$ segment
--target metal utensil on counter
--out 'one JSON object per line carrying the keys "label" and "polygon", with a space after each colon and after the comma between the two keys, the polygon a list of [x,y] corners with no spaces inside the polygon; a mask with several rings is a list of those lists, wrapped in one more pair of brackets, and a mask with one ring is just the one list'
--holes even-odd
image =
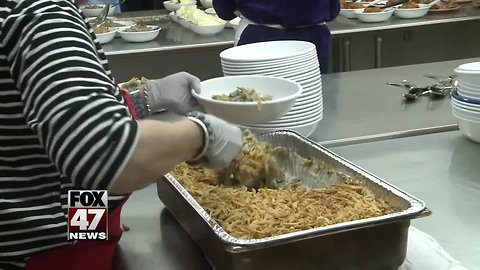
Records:
{"label": "metal utensil on counter", "polygon": [[433,78],[437,79],[437,83],[429,86],[424,87],[420,87],[407,81],[408,80],[403,80],[400,82],[387,82],[387,85],[394,86],[402,87],[407,89],[407,91],[403,93],[403,97],[408,101],[413,101],[422,96],[429,96],[433,98],[442,98],[449,95],[455,87],[452,76],[449,76],[448,79],[442,79],[442,77],[435,75],[425,74],[426,77]]}
{"label": "metal utensil on counter", "polygon": [[101,23],[105,22],[105,21],[110,10],[110,8],[115,8],[116,6],[121,4],[125,2],[127,0],[122,0],[117,3],[112,5],[107,4],[104,6],[99,14],[96,19],[95,24],[98,25],[103,24]]}

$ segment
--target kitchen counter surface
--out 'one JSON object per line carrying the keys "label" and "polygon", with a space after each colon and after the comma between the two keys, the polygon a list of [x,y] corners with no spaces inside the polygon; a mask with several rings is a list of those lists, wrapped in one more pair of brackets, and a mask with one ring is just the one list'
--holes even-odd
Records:
{"label": "kitchen counter surface", "polygon": [[[103,45],[106,55],[113,55],[142,53],[210,47],[215,46],[233,46],[234,36],[234,30],[229,28],[214,36],[200,36],[185,28],[176,23],[163,19],[161,24],[162,28],[158,37],[154,41],[143,43],[128,43],[118,38],[108,44]],[[466,21],[471,21],[480,19],[480,8],[473,7],[470,3],[455,11],[440,13],[429,13],[422,18],[405,20],[394,17],[385,22],[379,23],[364,23],[344,17],[339,15],[334,21],[327,23],[330,29],[333,37],[347,34],[407,28],[438,24],[451,23]],[[162,10],[154,13],[166,16],[166,12]],[[138,16],[142,13],[135,12],[133,16]],[[121,17],[129,17],[128,12]]]}

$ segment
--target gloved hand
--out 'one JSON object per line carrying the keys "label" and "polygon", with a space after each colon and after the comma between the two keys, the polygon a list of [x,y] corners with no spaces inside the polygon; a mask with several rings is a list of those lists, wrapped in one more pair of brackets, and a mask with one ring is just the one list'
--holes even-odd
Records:
{"label": "gloved hand", "polygon": [[186,72],[181,72],[156,80],[150,80],[147,84],[147,88],[150,107],[153,112],[163,109],[169,110],[181,115],[183,115],[194,110],[198,105],[196,99],[191,95],[192,88],[196,93],[200,93],[201,89],[200,79]]}
{"label": "gloved hand", "polygon": [[199,119],[200,119],[210,128],[211,132],[210,136],[213,136],[207,151],[204,156],[199,162],[201,166],[212,168],[226,168],[241,151],[243,142],[242,139],[242,132],[240,128],[212,115],[197,113]]}

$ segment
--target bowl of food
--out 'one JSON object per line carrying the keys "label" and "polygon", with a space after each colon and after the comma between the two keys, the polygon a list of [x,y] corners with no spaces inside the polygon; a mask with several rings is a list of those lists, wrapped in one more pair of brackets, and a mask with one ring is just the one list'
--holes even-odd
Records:
{"label": "bowl of food", "polygon": [[241,76],[234,76],[214,78],[202,82],[202,90],[200,94],[192,93],[206,112],[224,119],[227,121],[238,124],[258,124],[273,121],[285,115],[293,106],[302,91],[301,85],[293,81],[284,78],[255,75],[245,75]]}
{"label": "bowl of food", "polygon": [[118,31],[118,32],[123,40],[130,42],[147,42],[155,39],[158,35],[161,29],[160,27],[152,25],[138,24],[137,24],[130,27],[123,28],[119,30]]}
{"label": "bowl of food", "polygon": [[96,25],[98,26],[93,26],[92,29],[96,36],[100,44],[105,44],[111,42],[114,38],[116,33],[116,29],[112,29],[103,25]]}
{"label": "bowl of food", "polygon": [[393,14],[394,12],[394,8],[390,8],[382,9],[380,7],[376,6],[370,6],[372,7],[367,7],[363,9],[357,10],[354,11],[354,12],[359,20],[363,22],[371,23],[375,23],[387,21]]}
{"label": "bowl of food", "polygon": [[394,14],[396,17],[406,19],[410,19],[419,18],[425,16],[428,12],[430,7],[426,4],[419,4],[415,2],[411,1],[408,1],[395,9]]}
{"label": "bowl of food", "polygon": [[225,28],[226,24],[226,22],[223,22],[223,23],[208,25],[200,25],[192,23],[192,26],[191,24],[190,29],[194,32],[199,35],[206,36],[210,36],[215,35],[219,33]]}
{"label": "bowl of food", "polygon": [[169,11],[175,11],[184,6],[196,6],[196,1],[194,0],[170,0],[168,1],[164,1],[163,4],[166,10],[167,9]]}
{"label": "bowl of food", "polygon": [[[100,14],[101,10],[106,6],[101,4],[96,4],[94,5],[85,5],[81,7],[81,9],[86,18],[87,17],[96,17]],[[110,8],[108,13],[108,17],[109,16],[113,15],[114,9],[115,8]]]}
{"label": "bowl of food", "polygon": [[362,10],[365,8],[366,4],[363,3],[353,2],[342,1],[341,4],[341,9],[339,14],[350,19],[358,18],[357,17],[355,13],[356,10]]}

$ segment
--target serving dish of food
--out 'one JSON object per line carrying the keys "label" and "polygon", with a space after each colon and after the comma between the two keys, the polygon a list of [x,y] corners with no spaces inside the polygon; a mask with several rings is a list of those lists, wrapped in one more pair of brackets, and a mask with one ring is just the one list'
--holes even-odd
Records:
{"label": "serving dish of food", "polygon": [[251,75],[239,75],[214,78],[207,80],[201,82],[202,90],[200,94],[193,92],[191,93],[206,112],[214,115],[233,123],[240,124],[257,124],[264,123],[276,120],[285,115],[293,106],[303,90],[301,85],[293,81],[282,78],[269,76]]}
{"label": "serving dish of food", "polygon": [[461,6],[453,0],[441,0],[441,1],[434,5],[430,7],[429,11],[432,12],[448,12],[452,11],[459,10]]}
{"label": "serving dish of food", "polygon": [[244,137],[243,151],[227,169],[216,171],[181,164],[157,183],[159,198],[199,246],[215,269],[352,269],[395,269],[404,262],[410,220],[428,214],[424,203],[324,148],[292,131],[277,131],[259,135],[258,140],[247,132]]}
{"label": "serving dish of food", "polygon": [[179,8],[176,12],[172,12],[169,14],[172,20],[200,35],[206,36],[210,36],[215,35],[222,31],[226,26],[227,22],[226,22],[215,15],[208,14],[203,10],[198,9],[196,6],[186,6]]}
{"label": "serving dish of food", "polygon": [[419,18],[425,16],[428,12],[430,8],[431,7],[427,4],[421,4],[411,1],[409,1],[397,7],[394,12],[394,15],[400,18],[407,19]]}
{"label": "serving dish of food", "polygon": [[118,32],[123,40],[130,42],[147,42],[153,40],[158,36],[161,29],[160,27],[153,25],[147,25],[140,23],[134,25],[129,27],[121,28],[118,31]]}
{"label": "serving dish of food", "polygon": [[395,10],[395,8],[388,8],[382,9],[378,6],[371,6],[363,9],[357,10],[354,11],[355,14],[360,21],[370,23],[374,23],[383,22],[389,19],[393,14]]}
{"label": "serving dish of food", "polygon": [[106,26],[102,25],[95,25],[97,26],[92,26],[92,29],[100,44],[105,44],[110,42],[114,39],[116,32],[116,30]]}
{"label": "serving dish of food", "polygon": [[[118,19],[118,18],[111,17],[104,20],[106,21],[101,24],[101,26],[108,27],[110,30],[115,31],[125,27],[130,27],[136,24],[134,21]],[[91,26],[96,26],[96,18],[88,18],[88,21]],[[116,33],[115,36],[120,38],[120,34]]]}
{"label": "serving dish of food", "polygon": [[339,14],[348,18],[352,19],[357,18],[357,17],[354,11],[357,10],[363,10],[367,4],[358,2],[345,1],[341,1],[341,9]]}

